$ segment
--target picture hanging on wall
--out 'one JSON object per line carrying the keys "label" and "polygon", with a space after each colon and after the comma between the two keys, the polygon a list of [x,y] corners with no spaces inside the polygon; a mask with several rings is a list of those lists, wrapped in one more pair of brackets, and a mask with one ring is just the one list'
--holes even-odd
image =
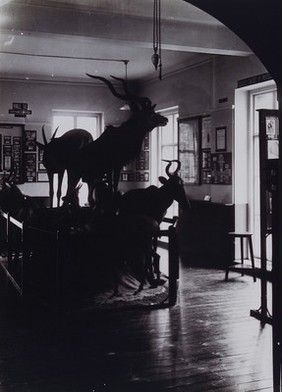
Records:
{"label": "picture hanging on wall", "polygon": [[211,154],[212,167],[211,174],[211,183],[219,185],[231,185],[232,183],[232,153],[213,153],[215,154]]}
{"label": "picture hanging on wall", "polygon": [[201,133],[202,137],[201,146],[202,149],[210,149],[211,147],[211,117],[209,116],[202,118],[202,122]]}
{"label": "picture hanging on wall", "polygon": [[12,161],[12,145],[10,144],[4,144],[3,147],[3,170],[8,171],[12,170],[11,169]]}
{"label": "picture hanging on wall", "polygon": [[181,165],[180,175],[182,179],[185,184],[199,184],[200,182],[199,153],[200,145],[200,117],[192,118],[178,119],[179,150],[178,154]]}
{"label": "picture hanging on wall", "polygon": [[35,130],[25,130],[24,135],[24,151],[29,152],[35,152],[36,150],[36,139],[37,131]]}
{"label": "picture hanging on wall", "polygon": [[24,170],[25,176],[24,180],[27,182],[36,182],[36,153],[26,152],[24,154]]}
{"label": "picture hanging on wall", "polygon": [[47,172],[45,166],[43,164],[43,158],[44,150],[45,149],[38,147],[38,171],[43,172]]}
{"label": "picture hanging on wall", "polygon": [[0,124],[0,141],[1,139],[0,148],[0,171],[9,172],[13,164],[14,171],[15,175],[14,177],[15,183],[21,183],[23,180],[23,170],[22,147],[22,138],[24,131],[24,125],[20,124]]}
{"label": "picture hanging on wall", "polygon": [[226,127],[219,127],[217,128],[216,129],[216,150],[217,152],[222,151],[226,151]]}
{"label": "picture hanging on wall", "polygon": [[37,175],[37,181],[40,182],[48,182],[48,177],[47,172],[38,172]]}

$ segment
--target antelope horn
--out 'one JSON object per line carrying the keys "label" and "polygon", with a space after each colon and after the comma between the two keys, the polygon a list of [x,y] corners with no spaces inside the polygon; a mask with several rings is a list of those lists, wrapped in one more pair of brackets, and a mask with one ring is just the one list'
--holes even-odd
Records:
{"label": "antelope horn", "polygon": [[[152,105],[150,100],[148,99],[150,98],[145,98],[132,95],[128,90],[128,88],[127,84],[125,80],[121,78],[115,77],[111,75],[112,78],[122,83],[125,93],[126,94],[121,94],[117,92],[112,83],[104,77],[96,76],[86,73],[86,75],[92,78],[97,79],[102,81],[107,85],[114,96],[118,98],[128,102],[131,110],[134,111],[139,110],[135,103],[139,103],[143,109],[147,107]],[[140,111],[140,106],[139,109]]]}
{"label": "antelope horn", "polygon": [[125,92],[131,100],[139,103],[142,107],[143,108],[152,106],[152,103],[150,99],[146,97],[139,97],[131,94],[128,90],[128,86],[126,80],[110,75],[111,77],[112,78],[116,80],[121,82],[123,86]]}
{"label": "antelope horn", "polygon": [[113,95],[118,98],[126,101],[130,99],[130,98],[129,94],[123,95],[117,92],[113,85],[110,81],[105,78],[100,76],[96,76],[86,73],[86,75],[94,79],[96,79],[100,80],[106,84],[109,88]]}
{"label": "antelope horn", "polygon": [[128,85],[126,80],[122,78],[117,77],[112,75],[110,75],[110,77],[116,80],[121,82],[123,86],[123,88],[126,94],[128,94],[128,96],[132,96],[131,95],[128,89]]}
{"label": "antelope horn", "polygon": [[83,184],[81,181],[77,186],[76,185],[75,191],[78,191],[82,188]]}
{"label": "antelope horn", "polygon": [[42,127],[42,133],[44,144],[45,145],[47,145],[48,144],[45,133],[44,124]]}
{"label": "antelope horn", "polygon": [[[177,160],[163,160],[164,162],[168,162],[168,164],[165,169],[167,176],[170,177],[177,174],[181,167],[181,163],[180,161],[176,159]],[[170,173],[169,170],[173,162],[176,162],[177,163],[177,167],[173,173]]]}
{"label": "antelope horn", "polygon": [[51,138],[52,141],[54,139],[59,128],[59,125],[54,132]]}

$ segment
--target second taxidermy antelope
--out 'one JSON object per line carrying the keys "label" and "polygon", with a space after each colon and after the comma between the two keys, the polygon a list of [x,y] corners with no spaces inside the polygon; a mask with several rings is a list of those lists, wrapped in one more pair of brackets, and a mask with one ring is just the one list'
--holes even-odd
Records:
{"label": "second taxidermy antelope", "polygon": [[89,192],[88,201],[90,205],[94,206],[93,191],[97,182],[101,180],[106,175],[107,179],[111,186],[112,191],[116,193],[121,170],[123,166],[137,158],[141,150],[143,140],[146,134],[159,126],[164,126],[169,122],[167,118],[155,112],[155,107],[148,98],[135,96],[130,93],[124,80],[115,78],[121,82],[125,91],[124,94],[118,93],[112,83],[107,79],[99,76],[95,76],[87,74],[91,78],[100,80],[107,85],[114,96],[124,101],[128,102],[131,112],[130,118],[118,127],[108,126],[98,139],[79,150],[76,156],[71,162],[68,172],[68,188],[67,195],[73,192],[80,178],[88,184]]}
{"label": "second taxidermy antelope", "polygon": [[53,206],[54,184],[54,174],[58,174],[57,203],[58,208],[60,204],[62,182],[65,171],[68,167],[71,161],[77,153],[77,152],[88,144],[93,141],[92,135],[88,131],[81,129],[73,129],[66,132],[61,137],[55,138],[58,128],[57,128],[51,138],[50,142],[48,143],[45,135],[44,126],[42,128],[42,133],[44,144],[37,142],[39,148],[43,149],[43,164],[47,171],[49,182],[49,187],[50,205]]}

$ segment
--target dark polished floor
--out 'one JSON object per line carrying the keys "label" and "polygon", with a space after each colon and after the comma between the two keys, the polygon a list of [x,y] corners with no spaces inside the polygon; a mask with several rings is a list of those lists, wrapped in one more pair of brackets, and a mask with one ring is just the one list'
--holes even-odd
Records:
{"label": "dark polished floor", "polygon": [[258,282],[254,283],[251,277],[243,277],[231,272],[229,282],[224,282],[224,271],[200,269],[181,267],[181,276],[179,298],[177,305],[167,309],[113,311],[109,313],[89,313],[72,316],[52,316],[42,309],[23,313],[1,270],[0,273],[0,392],[33,392],[159,392],[163,391],[192,392],[218,391],[226,392],[259,391],[272,391],[271,325],[266,325],[262,328],[259,321],[249,316],[250,309],[259,308],[260,287]]}

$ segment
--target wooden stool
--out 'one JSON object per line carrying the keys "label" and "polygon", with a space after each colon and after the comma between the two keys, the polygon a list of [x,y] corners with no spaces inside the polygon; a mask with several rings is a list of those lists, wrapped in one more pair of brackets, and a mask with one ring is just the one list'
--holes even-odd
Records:
{"label": "wooden stool", "polygon": [[[245,264],[244,263],[244,239],[246,239],[248,244],[250,253],[253,276],[254,283],[256,281],[255,270],[254,254],[253,249],[252,237],[252,233],[248,232],[230,232],[227,234],[231,237],[230,238],[234,243],[235,238],[240,238],[240,242],[241,260],[241,265]],[[233,267],[229,265],[228,264],[226,271],[225,279],[227,282],[228,278],[228,274],[230,270],[237,271],[235,272],[240,272],[240,268]],[[244,275],[244,273],[241,274]]]}

